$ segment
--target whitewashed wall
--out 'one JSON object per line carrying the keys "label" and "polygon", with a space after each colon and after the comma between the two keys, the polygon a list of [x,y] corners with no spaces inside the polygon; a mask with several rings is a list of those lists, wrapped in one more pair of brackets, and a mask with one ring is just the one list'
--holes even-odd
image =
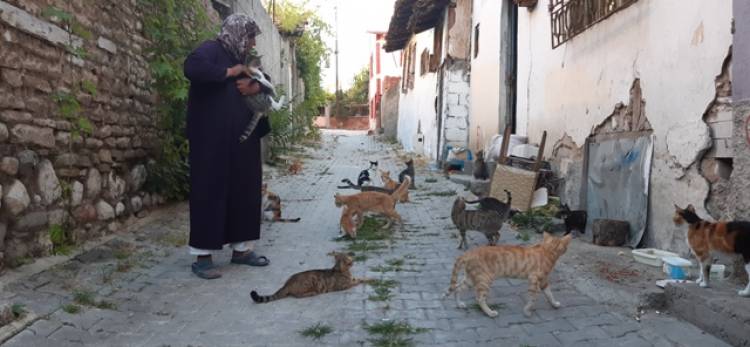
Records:
{"label": "whitewashed wall", "polygon": [[[655,139],[655,150],[651,181],[648,240],[655,246],[685,251],[684,232],[672,224],[673,203],[684,205],[691,203],[698,207],[700,216],[708,216],[702,207],[708,193],[708,184],[699,173],[694,162],[700,151],[708,128],[701,118],[716,94],[714,79],[719,73],[732,41],[731,26],[732,12],[730,0],[642,0],[614,15],[553,50],[550,41],[550,15],[545,6],[539,6],[533,11],[519,11],[518,133],[528,132],[530,142],[538,142],[544,129],[548,131],[548,143],[554,144],[567,133],[579,148],[595,126],[603,122],[612,113],[616,103],[628,104],[630,88],[639,77],[645,103],[645,114],[653,128]],[[546,155],[550,156],[553,146],[547,146]]]}
{"label": "whitewashed wall", "polygon": [[[431,159],[436,159],[437,149],[437,131],[435,103],[437,92],[437,74],[429,72],[420,76],[421,54],[426,47],[432,53],[434,30],[430,29],[417,35],[412,39],[417,41],[416,56],[415,80],[413,89],[408,89],[406,93],[402,93],[399,104],[398,139],[403,146],[405,150],[424,154]],[[424,142],[421,146],[416,141],[415,136],[418,130],[418,125],[420,125],[421,132],[424,136]]]}

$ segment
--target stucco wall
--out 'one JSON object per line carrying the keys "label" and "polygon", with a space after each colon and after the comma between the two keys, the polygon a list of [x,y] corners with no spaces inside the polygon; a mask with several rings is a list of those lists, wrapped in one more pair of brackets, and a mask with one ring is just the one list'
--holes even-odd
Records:
{"label": "stucco wall", "polygon": [[[406,93],[402,93],[399,104],[398,139],[403,146],[405,150],[424,154],[434,160],[437,152],[437,131],[435,103],[437,90],[437,74],[429,72],[420,76],[421,54],[426,47],[432,53],[434,30],[430,29],[417,35],[413,38],[417,43],[415,62],[416,66],[414,89],[408,89]],[[419,145],[415,138],[419,128],[424,136],[424,145]]]}
{"label": "stucco wall", "polygon": [[733,81],[733,96],[736,101],[750,100],[750,28],[750,2],[746,1],[736,0],[733,1],[734,7],[735,29],[735,36],[733,50],[736,63],[732,66],[734,67],[733,76],[737,76]]}
{"label": "stucco wall", "polygon": [[[469,129],[469,144],[473,151],[484,147],[484,143],[500,130],[500,123],[499,104],[502,91],[500,89],[500,33],[502,1],[496,0],[474,0],[473,11],[471,59],[471,88],[470,92],[473,100],[470,110]],[[474,57],[475,41],[474,33],[477,24],[479,24],[479,51],[477,57]]]}
{"label": "stucco wall", "polygon": [[[548,131],[548,143],[554,143],[568,134],[576,147],[581,147],[593,128],[611,115],[616,104],[627,104],[634,79],[640,78],[645,114],[653,128],[655,139],[654,162],[651,177],[648,241],[651,245],[685,251],[684,232],[674,226],[671,220],[674,202],[683,205],[691,203],[698,207],[700,215],[707,215],[702,207],[708,191],[708,185],[693,164],[705,143],[707,127],[701,118],[716,94],[715,78],[719,73],[732,41],[730,29],[732,13],[731,2],[727,0],[712,2],[693,0],[646,1],[642,0],[601,22],[554,50],[550,46],[550,13],[541,7],[531,12],[519,11],[519,36],[518,113],[519,125],[525,123],[530,142],[538,142],[544,129]],[[545,155],[551,155],[554,146],[548,146]]]}
{"label": "stucco wall", "polygon": [[397,138],[397,130],[399,115],[398,116],[400,96],[400,80],[395,80],[396,84],[385,90],[380,107],[381,119],[381,125],[383,129],[383,135],[389,138]]}

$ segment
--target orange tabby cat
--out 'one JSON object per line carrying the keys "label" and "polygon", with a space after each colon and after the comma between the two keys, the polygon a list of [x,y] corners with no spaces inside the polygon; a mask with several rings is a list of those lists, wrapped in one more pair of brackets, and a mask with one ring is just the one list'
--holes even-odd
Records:
{"label": "orange tabby cat", "polygon": [[[390,171],[381,170],[381,179],[385,188],[390,190],[394,190],[398,188],[398,183],[390,178]],[[399,198],[399,202],[403,203],[409,201],[408,188]]]}
{"label": "orange tabby cat", "polygon": [[340,207],[345,206],[353,211],[350,212],[357,216],[357,225],[361,226],[364,220],[362,216],[364,212],[373,212],[384,215],[389,218],[388,226],[390,226],[390,221],[394,220],[401,224],[401,216],[396,212],[395,208],[396,200],[402,195],[404,190],[408,189],[410,178],[408,178],[390,195],[383,193],[371,191],[362,192],[357,194],[344,196],[335,193],[335,206]]}
{"label": "orange tabby cat", "polygon": [[[539,291],[543,291],[548,302],[555,308],[559,308],[561,304],[554,299],[548,280],[548,276],[553,269],[558,258],[565,253],[572,238],[571,233],[559,239],[545,232],[542,242],[532,246],[503,245],[478,247],[467,252],[457,258],[453,269],[450,286],[446,295],[454,294],[457,305],[462,308],[466,307],[459,297],[459,292],[464,290],[466,278],[475,289],[476,300],[484,313],[491,317],[495,317],[498,313],[489,308],[486,301],[490,287],[494,280],[501,277],[516,278],[527,278],[529,282],[528,299],[523,311],[526,316],[531,316],[535,298]],[[463,269],[467,276],[457,283],[457,277]]]}
{"label": "orange tabby cat", "polygon": [[[721,222],[711,223],[702,219],[696,214],[695,209],[692,205],[688,205],[686,209],[682,209],[675,204],[675,213],[673,220],[676,225],[681,225],[686,222],[689,224],[687,237],[690,248],[698,260],[701,272],[697,281],[700,287],[709,287],[711,260],[711,249],[727,253],[737,253],[743,256],[746,271],[750,278],[750,222],[743,221]],[[738,292],[739,296],[750,297],[750,281],[744,289]]]}
{"label": "orange tabby cat", "polygon": [[302,172],[302,161],[299,159],[295,159],[293,163],[289,166],[288,171],[291,175],[296,175]]}
{"label": "orange tabby cat", "polygon": [[330,292],[346,290],[358,285],[370,281],[363,279],[357,279],[353,277],[350,270],[353,263],[352,254],[347,254],[335,252],[327,254],[335,257],[335,265],[329,269],[309,270],[292,275],[286,282],[282,288],[272,295],[268,296],[261,296],[255,291],[251,291],[251,298],[257,303],[265,303],[291,296],[298,298],[308,297]]}
{"label": "orange tabby cat", "polygon": [[354,210],[345,206],[344,206],[341,217],[340,222],[340,228],[342,232],[343,232],[353,239],[356,239],[357,233],[357,225],[354,224],[353,218],[355,214]]}

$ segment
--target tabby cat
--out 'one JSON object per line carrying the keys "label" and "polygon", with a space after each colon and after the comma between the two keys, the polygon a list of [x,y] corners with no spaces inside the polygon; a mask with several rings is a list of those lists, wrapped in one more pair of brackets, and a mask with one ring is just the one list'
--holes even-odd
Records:
{"label": "tabby cat", "polygon": [[[454,294],[457,305],[462,308],[466,307],[459,297],[459,293],[466,288],[466,280],[469,279],[469,285],[474,287],[476,299],[483,312],[491,317],[495,317],[498,313],[489,308],[486,300],[492,283],[498,278],[527,278],[529,283],[528,298],[523,311],[527,317],[531,316],[535,298],[539,291],[543,290],[546,298],[552,307],[558,308],[562,305],[555,299],[551,291],[548,277],[559,257],[565,253],[572,238],[571,233],[559,239],[545,232],[541,242],[533,246],[502,245],[494,246],[483,246],[468,251],[458,257],[454,265],[449,289],[444,297]],[[457,280],[459,273],[465,269],[466,276],[459,283]]]}
{"label": "tabby cat", "polygon": [[563,218],[567,234],[575,230],[585,235],[587,219],[587,212],[584,210],[570,210],[567,204],[563,204],[560,211],[556,215],[557,218]]}
{"label": "tabby cat", "polygon": [[267,184],[263,182],[262,189],[262,207],[263,219],[267,221],[280,222],[299,222],[302,218],[296,218],[290,219],[281,217],[281,198],[276,194],[272,192],[267,189]]}
{"label": "tabby cat", "polygon": [[345,206],[353,211],[350,212],[357,216],[357,225],[361,226],[363,222],[362,214],[366,212],[373,212],[381,214],[389,218],[388,227],[391,221],[397,221],[400,225],[401,221],[401,216],[396,212],[395,207],[398,197],[402,195],[404,190],[408,189],[410,178],[407,177],[403,183],[391,195],[378,192],[362,192],[357,194],[345,196],[335,194],[334,198],[336,207]]}
{"label": "tabby cat", "polygon": [[466,230],[474,230],[482,232],[486,237],[490,245],[495,245],[499,239],[500,235],[500,231],[505,221],[509,218],[510,214],[511,193],[506,189],[507,201],[505,208],[491,209],[467,210],[464,198],[459,196],[454,202],[451,212],[451,218],[454,224],[458,228],[460,235],[460,240],[458,248],[467,248],[466,235]]}
{"label": "tabby cat", "polygon": [[[687,236],[688,243],[692,251],[698,260],[701,271],[697,283],[702,287],[708,287],[710,283],[711,249],[727,253],[737,253],[742,255],[745,265],[745,269],[750,278],[750,222],[743,221],[721,222],[712,223],[701,219],[696,213],[693,205],[688,205],[686,209],[682,209],[675,204],[675,214],[673,218],[675,225],[681,225],[687,222],[689,226]],[[750,281],[744,289],[738,292],[739,296],[750,297]]]}
{"label": "tabby cat", "polygon": [[[380,171],[381,175],[381,179],[385,188],[390,190],[394,190],[398,188],[398,183],[390,178],[390,172],[388,171],[382,170]],[[409,197],[408,190],[405,190],[403,195],[399,198],[399,202],[403,203],[409,201]]]}
{"label": "tabby cat", "polygon": [[399,173],[399,183],[402,183],[407,176],[411,178],[411,182],[409,188],[411,189],[415,189],[415,171],[414,166],[413,159],[409,159],[405,164],[407,165],[406,169],[405,169]]}
{"label": "tabby cat", "polygon": [[350,270],[353,264],[352,253],[347,254],[341,253],[334,252],[327,254],[335,257],[335,264],[332,268],[328,269],[309,270],[292,275],[279,290],[272,295],[268,296],[261,296],[255,291],[250,292],[252,299],[257,303],[265,303],[291,296],[298,298],[308,297],[330,292],[340,291],[349,289],[361,283],[367,282],[366,280],[353,278]]}
{"label": "tabby cat", "polygon": [[484,158],[484,154],[483,149],[477,152],[473,170],[473,177],[476,179],[486,180],[489,179],[489,171],[486,163]]}

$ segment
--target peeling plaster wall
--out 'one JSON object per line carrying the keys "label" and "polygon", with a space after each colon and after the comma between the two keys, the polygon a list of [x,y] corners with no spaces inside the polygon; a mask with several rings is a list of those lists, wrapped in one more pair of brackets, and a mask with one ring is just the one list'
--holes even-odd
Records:
{"label": "peeling plaster wall", "polygon": [[[437,93],[437,73],[429,72],[420,76],[421,54],[426,48],[432,53],[434,30],[430,29],[415,36],[412,40],[416,40],[415,75],[414,88],[402,93],[399,103],[399,116],[397,129],[399,141],[407,151],[422,153],[432,159],[436,159],[437,147],[436,101]],[[419,129],[424,136],[423,144],[418,143],[416,137]]]}
{"label": "peeling plaster wall", "polygon": [[[642,0],[588,29],[553,51],[550,42],[550,13],[540,6],[534,11],[519,11],[518,69],[518,117],[519,133],[528,133],[530,143],[539,142],[543,130],[547,130],[550,141],[559,141],[566,133],[576,148],[581,148],[594,127],[610,116],[618,103],[627,104],[633,80],[640,78],[646,114],[655,134],[655,150],[650,192],[649,228],[646,233],[646,244],[685,252],[688,248],[681,238],[684,232],[672,224],[673,203],[700,205],[699,214],[708,215],[702,207],[708,192],[708,185],[693,163],[709,143],[708,128],[701,118],[716,94],[714,80],[721,72],[722,63],[732,42],[731,28],[732,8],[729,0],[715,1],[687,0],[652,1]],[[549,156],[554,146],[548,146],[545,155]]]}

